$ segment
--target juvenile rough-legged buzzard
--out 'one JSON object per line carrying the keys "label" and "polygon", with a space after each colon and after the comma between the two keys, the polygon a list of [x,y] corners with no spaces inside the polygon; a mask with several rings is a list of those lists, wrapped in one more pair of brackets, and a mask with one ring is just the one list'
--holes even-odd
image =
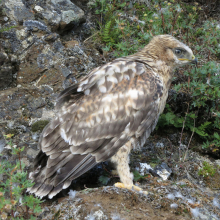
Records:
{"label": "juvenile rough-legged buzzard", "polygon": [[73,180],[85,173],[97,164],[108,159],[116,163],[117,169],[122,185],[118,184],[117,186],[131,188],[133,185],[133,178],[129,168],[129,151],[137,146],[142,147],[156,125],[159,115],[163,112],[172,78],[174,69],[179,66],[197,61],[190,48],[173,37],[169,35],[161,35],[153,38],[148,45],[144,47],[141,51],[129,56],[120,58],[95,69],[77,84],[66,89],[59,95],[57,105],[60,109],[56,117],[47,125],[43,131],[39,141],[40,152],[35,160],[34,167],[34,171],[29,175],[35,185],[28,189],[29,192],[41,197],[48,195],[51,198],[63,189],[67,188]]}

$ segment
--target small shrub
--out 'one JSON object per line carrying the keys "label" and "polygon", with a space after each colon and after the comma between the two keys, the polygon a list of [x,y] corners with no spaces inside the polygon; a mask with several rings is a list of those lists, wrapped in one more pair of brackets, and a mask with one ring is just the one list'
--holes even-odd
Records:
{"label": "small shrub", "polygon": [[199,170],[198,175],[205,177],[211,176],[212,177],[214,176],[216,172],[216,168],[213,167],[215,166],[210,165],[208,162],[204,161],[203,164],[203,168]]}
{"label": "small shrub", "polygon": [[17,155],[18,157],[17,161],[13,164],[6,160],[2,160],[0,166],[0,175],[7,176],[6,181],[0,181],[0,219],[15,219],[19,220],[26,219],[35,219],[34,214],[42,212],[40,206],[41,200],[31,195],[26,195],[25,193],[27,188],[33,186],[33,183],[28,179],[26,170],[24,172],[25,164],[21,160],[20,155],[24,148],[14,148],[13,146],[11,137],[14,135],[10,134],[4,136],[9,140],[8,145],[11,146],[12,154]]}
{"label": "small shrub", "polygon": [[220,79],[219,75],[220,69],[219,65],[216,62],[210,61],[198,68],[190,71],[191,72],[187,71],[183,74],[188,77],[188,82],[182,83],[174,86],[174,89],[178,92],[186,92],[190,98],[190,106],[189,110],[191,115],[196,112],[197,112],[195,132],[199,135],[204,139],[203,148],[209,148],[214,146],[219,147],[220,145],[220,140],[219,136],[220,132],[220,111],[219,113],[220,105]]}

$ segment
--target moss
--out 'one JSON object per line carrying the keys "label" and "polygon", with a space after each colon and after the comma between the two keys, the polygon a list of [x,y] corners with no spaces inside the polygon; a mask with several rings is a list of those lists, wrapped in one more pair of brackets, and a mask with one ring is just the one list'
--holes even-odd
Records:
{"label": "moss", "polygon": [[38,131],[42,131],[44,128],[49,122],[48,120],[42,120],[35,122],[32,126],[31,131],[34,132]]}
{"label": "moss", "polygon": [[15,128],[9,129],[11,128],[7,128],[5,131],[6,134],[11,134],[15,135],[19,134],[19,130]]}

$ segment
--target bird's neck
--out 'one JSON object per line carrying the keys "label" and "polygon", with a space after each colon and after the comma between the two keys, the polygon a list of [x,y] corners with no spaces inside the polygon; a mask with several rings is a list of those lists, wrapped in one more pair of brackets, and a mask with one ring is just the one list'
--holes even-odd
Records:
{"label": "bird's neck", "polygon": [[168,88],[169,88],[174,74],[174,67],[170,65],[166,62],[161,60],[158,60],[154,62],[152,69],[161,76],[162,76],[164,83],[167,87]]}
{"label": "bird's neck", "polygon": [[143,50],[141,51],[136,53],[136,54],[129,56],[132,60],[139,62],[145,63],[147,67],[148,67],[163,78],[164,83],[169,87],[171,83],[175,67],[170,63],[166,61],[161,60],[158,56],[153,53],[149,53],[151,52],[147,50],[143,51]]}

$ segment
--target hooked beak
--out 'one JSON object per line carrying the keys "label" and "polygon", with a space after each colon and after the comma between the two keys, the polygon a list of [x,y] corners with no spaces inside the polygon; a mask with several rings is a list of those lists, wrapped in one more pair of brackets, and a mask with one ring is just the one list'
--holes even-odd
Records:
{"label": "hooked beak", "polygon": [[197,57],[196,59],[194,55],[192,58],[192,59],[191,63],[196,65],[196,68],[198,63]]}
{"label": "hooked beak", "polygon": [[187,61],[193,64],[196,64],[196,66],[198,61],[197,58],[196,59],[194,55],[193,54],[192,59],[180,58],[178,59],[181,61]]}

